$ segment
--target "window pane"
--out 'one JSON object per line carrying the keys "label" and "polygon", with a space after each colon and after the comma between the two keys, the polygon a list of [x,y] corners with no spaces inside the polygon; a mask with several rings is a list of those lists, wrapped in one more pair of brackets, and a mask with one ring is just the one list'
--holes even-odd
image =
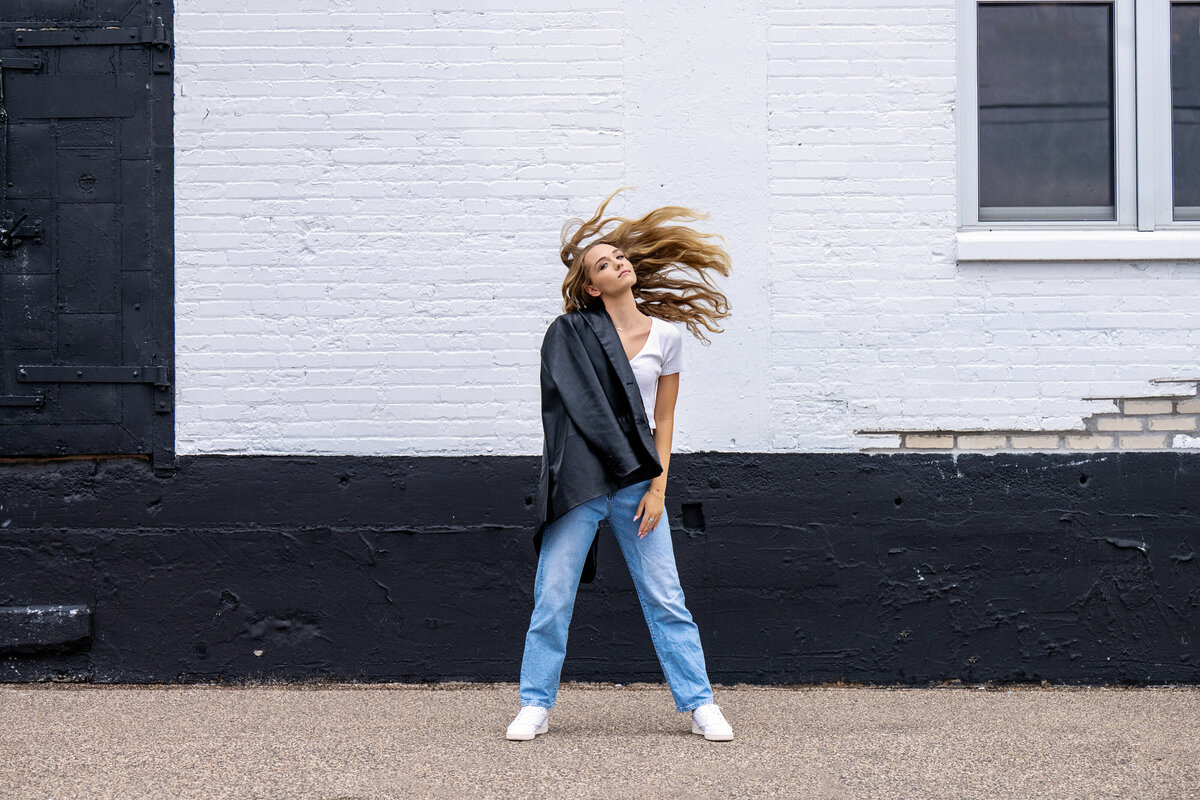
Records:
{"label": "window pane", "polygon": [[1115,219],[1113,51],[1113,8],[1111,3],[1064,3],[982,3],[978,5],[979,202],[981,220],[1018,219]]}
{"label": "window pane", "polygon": [[1176,3],[1171,6],[1171,70],[1172,116],[1173,180],[1175,219],[1200,219],[1200,3]]}

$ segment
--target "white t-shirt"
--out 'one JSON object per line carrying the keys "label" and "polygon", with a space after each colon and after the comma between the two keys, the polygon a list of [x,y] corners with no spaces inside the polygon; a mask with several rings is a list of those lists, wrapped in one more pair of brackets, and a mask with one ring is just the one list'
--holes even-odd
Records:
{"label": "white t-shirt", "polygon": [[682,362],[682,333],[679,328],[662,319],[651,316],[651,328],[644,346],[629,362],[637,380],[651,429],[655,427],[654,409],[659,376],[681,372]]}

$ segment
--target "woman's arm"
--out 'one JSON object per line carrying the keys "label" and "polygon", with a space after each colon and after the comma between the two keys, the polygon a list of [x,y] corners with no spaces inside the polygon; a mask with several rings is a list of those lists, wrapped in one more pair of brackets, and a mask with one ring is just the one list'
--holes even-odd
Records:
{"label": "woman's arm", "polygon": [[675,407],[678,394],[680,373],[659,376],[654,412],[654,434],[656,447],[663,470],[662,474],[652,479],[650,489],[659,490],[665,496],[673,432],[673,424]]}

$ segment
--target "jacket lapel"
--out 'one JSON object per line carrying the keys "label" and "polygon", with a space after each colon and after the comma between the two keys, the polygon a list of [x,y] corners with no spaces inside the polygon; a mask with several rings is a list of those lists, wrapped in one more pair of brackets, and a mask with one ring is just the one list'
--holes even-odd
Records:
{"label": "jacket lapel", "polygon": [[645,419],[644,404],[637,381],[611,317],[602,306],[598,308],[583,307],[579,309],[598,340],[620,379],[630,407],[633,411],[635,423],[641,422],[645,424],[635,424],[643,448],[657,460],[657,451],[650,433],[649,419]]}

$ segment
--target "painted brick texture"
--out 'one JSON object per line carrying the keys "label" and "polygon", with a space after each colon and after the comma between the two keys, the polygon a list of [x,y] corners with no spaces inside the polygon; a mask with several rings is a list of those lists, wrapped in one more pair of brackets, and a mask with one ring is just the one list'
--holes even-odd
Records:
{"label": "painted brick texture", "polygon": [[1062,431],[1046,430],[895,430],[861,430],[859,434],[899,436],[899,445],[894,448],[863,448],[876,452],[1017,450],[1036,451],[1110,450],[1200,450],[1200,438],[1193,436],[1200,426],[1200,418],[1196,413],[1200,399],[1200,379],[1164,379],[1155,382],[1186,393],[1147,397],[1083,398],[1090,401],[1102,400],[1115,406],[1117,410],[1095,413],[1082,420],[1082,427]]}
{"label": "painted brick texture", "polygon": [[180,452],[332,453],[523,452],[540,448],[537,354],[544,328],[561,309],[552,296],[563,275],[555,254],[561,222],[620,184],[623,174],[620,5],[600,2],[541,4],[469,3],[464,11],[430,3],[268,2],[251,3],[180,2],[176,23],[177,312]]}
{"label": "painted brick texture", "polygon": [[856,2],[774,3],[768,16],[771,178],[772,447],[832,450],[848,446],[844,425],[858,419],[860,429],[953,430],[1074,429],[1088,410],[1080,397],[1145,394],[1145,381],[1162,376],[1190,376],[1200,335],[1193,324],[1200,278],[1193,265],[1173,263],[957,264],[956,260],[955,3]]}
{"label": "painted brick texture", "polygon": [[1149,378],[1189,373],[1200,337],[1192,322],[1200,304],[1200,273],[1181,263],[958,265],[955,260],[955,3],[947,0],[915,6],[890,0],[633,4],[625,0],[570,2],[383,3],[358,0],[233,2],[180,0],[176,20],[177,435],[179,453],[536,454],[541,449],[537,353],[544,327],[559,311],[558,227],[622,184],[638,185],[614,210],[631,214],[670,202],[702,207],[735,255],[735,275],[725,284],[735,313],[708,349],[686,336],[675,450],[829,451],[861,449],[861,429],[1068,430],[1087,412],[1081,397],[1137,395]]}

